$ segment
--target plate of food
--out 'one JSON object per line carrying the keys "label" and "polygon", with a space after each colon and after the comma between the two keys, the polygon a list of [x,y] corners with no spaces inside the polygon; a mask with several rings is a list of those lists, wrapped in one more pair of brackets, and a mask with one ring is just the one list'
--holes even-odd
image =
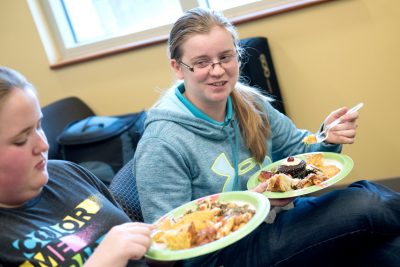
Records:
{"label": "plate of food", "polygon": [[284,159],[275,162],[265,167],[250,177],[247,184],[248,189],[252,189],[262,182],[268,182],[266,191],[263,194],[269,198],[289,198],[309,194],[321,190],[334,184],[346,177],[354,166],[353,160],[349,156],[342,154],[330,152],[314,152],[312,153],[306,153],[288,157]]}
{"label": "plate of food", "polygon": [[267,197],[258,193],[247,191],[234,191],[221,193],[200,198],[185,204],[175,209],[163,216],[154,223],[155,227],[152,233],[152,244],[145,256],[151,259],[163,261],[170,261],[186,259],[203,255],[223,248],[241,239],[250,233],[255,229],[264,221],[270,210],[270,203]]}

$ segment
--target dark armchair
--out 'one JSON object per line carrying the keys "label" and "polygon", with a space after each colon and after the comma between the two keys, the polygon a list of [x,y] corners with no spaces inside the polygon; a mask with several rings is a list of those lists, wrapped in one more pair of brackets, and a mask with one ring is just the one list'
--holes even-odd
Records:
{"label": "dark armchair", "polygon": [[57,141],[58,135],[62,132],[66,125],[74,121],[86,118],[86,117],[95,115],[94,111],[85,103],[80,99],[76,97],[69,97],[57,101],[43,107],[42,110],[43,116],[42,123],[42,127],[47,137],[50,147],[48,155],[48,159],[61,159],[59,151],[59,145]]}

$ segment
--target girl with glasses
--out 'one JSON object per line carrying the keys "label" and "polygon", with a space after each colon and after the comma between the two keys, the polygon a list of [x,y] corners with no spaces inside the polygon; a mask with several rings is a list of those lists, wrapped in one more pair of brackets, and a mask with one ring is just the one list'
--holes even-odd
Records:
{"label": "girl with glasses", "polygon": [[[340,108],[326,117],[325,125],[340,117],[341,122],[333,128],[325,142],[306,146],[302,141],[311,132],[298,129],[290,119],[273,108],[269,97],[264,96],[257,90],[239,82],[241,49],[238,44],[238,37],[235,28],[222,14],[209,10],[197,8],[184,13],[173,25],[168,41],[171,66],[179,81],[149,110],[144,133],[135,152],[133,171],[136,179],[143,214],[146,222],[150,223],[182,204],[201,197],[225,191],[245,190],[248,179],[267,164],[297,154],[319,151],[340,152],[343,144],[353,144],[356,133],[358,113],[345,114],[348,108]],[[351,261],[346,256],[353,254],[358,266],[369,266],[375,262],[383,266],[394,266],[399,263],[400,195],[380,185],[364,181],[351,184],[348,188],[332,192],[320,197],[306,197],[291,199],[270,200],[273,208],[267,217],[267,223],[263,223],[249,235],[236,243],[214,253],[183,261],[184,266],[345,266]],[[254,191],[262,193],[265,189],[265,184],[260,184]]]}

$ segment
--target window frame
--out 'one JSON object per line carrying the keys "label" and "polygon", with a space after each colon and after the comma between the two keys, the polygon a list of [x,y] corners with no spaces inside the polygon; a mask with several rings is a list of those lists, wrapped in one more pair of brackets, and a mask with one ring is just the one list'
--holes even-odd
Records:
{"label": "window frame", "polygon": [[[136,33],[102,40],[92,43],[69,48],[66,47],[66,43],[73,41],[73,35],[66,35],[61,33],[68,25],[66,20],[56,18],[62,17],[53,10],[59,10],[60,1],[44,0],[27,0],[29,6],[47,55],[51,69],[56,69],[75,64],[117,54],[147,46],[155,45],[166,42],[172,25],[167,25]],[[303,8],[326,2],[333,1],[331,0],[262,0],[262,2],[253,3],[223,11],[225,16],[229,18],[233,24],[237,25],[262,18]],[[180,0],[184,11],[199,5],[196,0]]]}

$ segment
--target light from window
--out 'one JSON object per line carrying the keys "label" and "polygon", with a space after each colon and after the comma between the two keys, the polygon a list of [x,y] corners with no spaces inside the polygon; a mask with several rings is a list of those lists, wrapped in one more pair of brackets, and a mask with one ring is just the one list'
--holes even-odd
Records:
{"label": "light from window", "polygon": [[227,18],[246,21],[250,13],[259,18],[259,13],[268,14],[275,13],[281,10],[291,10],[295,7],[299,7],[329,1],[327,0],[200,0],[27,0],[52,67],[56,67],[83,61],[145,45],[165,41],[174,21],[185,11],[197,6],[206,7],[217,10],[222,10]]}
{"label": "light from window", "polygon": [[97,41],[103,39],[135,33],[165,25],[171,24],[181,15],[183,11],[179,0],[135,0],[123,1],[101,0],[61,0],[65,11],[65,15],[68,19],[70,23],[70,30],[74,38],[75,44],[79,44]]}

